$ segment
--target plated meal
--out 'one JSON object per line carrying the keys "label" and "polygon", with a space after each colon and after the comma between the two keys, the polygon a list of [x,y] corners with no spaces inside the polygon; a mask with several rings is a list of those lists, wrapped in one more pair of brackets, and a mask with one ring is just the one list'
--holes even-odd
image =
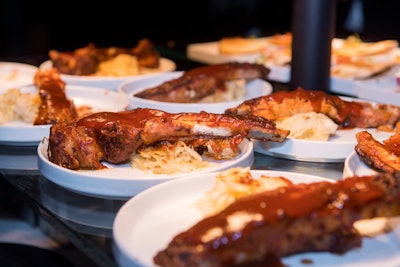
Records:
{"label": "plated meal", "polygon": [[97,112],[106,110],[111,111],[120,111],[128,108],[128,100],[123,96],[115,92],[103,89],[89,87],[65,85],[64,81],[60,79],[59,73],[53,69],[51,70],[38,70],[32,78],[31,82],[33,85],[10,89],[2,91],[0,95],[0,143],[10,145],[36,145],[41,141],[43,137],[48,136],[50,125],[59,121],[73,119],[87,114],[93,112]]}
{"label": "plated meal", "polygon": [[[163,182],[198,174],[204,175],[209,172],[219,171],[238,166],[247,167],[253,164],[254,157],[253,146],[251,142],[246,139],[238,146],[238,156],[228,159],[217,160],[205,157],[202,161],[208,166],[201,166],[197,168],[193,168],[194,164],[185,164],[189,169],[182,165],[182,172],[176,172],[176,169],[176,165],[170,167],[175,171],[172,173],[155,173],[151,171],[147,171],[135,166],[130,162],[122,164],[103,163],[108,167],[100,170],[73,170],[62,167],[50,161],[47,153],[48,145],[48,140],[46,139],[38,145],[38,163],[40,173],[46,178],[54,183],[67,189],[84,195],[112,199],[121,199],[125,200],[139,193],[144,190]],[[165,169],[169,166],[166,164]]]}
{"label": "plated meal", "polygon": [[[44,176],[58,183],[82,192],[98,192],[98,188],[85,184],[82,189],[80,183],[70,183],[78,177],[83,181],[96,184],[100,180],[106,183],[110,183],[110,187],[102,184],[101,192],[105,195],[118,196],[131,196],[145,188],[158,183],[195,172],[205,173],[217,169],[224,169],[233,165],[250,166],[253,161],[253,147],[248,138],[267,140],[274,142],[282,142],[287,136],[289,131],[277,128],[273,122],[256,116],[248,115],[232,115],[200,112],[169,113],[161,110],[144,108],[138,108],[119,112],[100,112],[81,117],[73,121],[56,123],[51,126],[49,136],[42,141],[38,148],[39,160],[39,169]],[[69,178],[63,179],[58,178],[62,176]],[[121,189],[118,185],[126,186]]]}
{"label": "plated meal", "polygon": [[[373,42],[368,42],[364,41],[358,36],[352,35],[345,39],[334,38],[332,42],[332,49],[331,88],[332,92],[353,96],[357,96],[356,81],[368,79],[374,79],[378,76],[391,76],[395,73],[392,70],[399,67],[400,60],[398,42],[395,40],[384,40]],[[195,60],[209,64],[221,63],[233,60],[244,62],[255,62],[264,64],[272,70],[269,74],[269,79],[281,82],[290,82],[290,76],[291,51],[292,41],[292,34],[290,32],[261,38],[225,37],[218,41],[214,42],[194,44],[189,45],[187,49],[188,57]],[[260,48],[264,45],[264,49]]]}
{"label": "plated meal", "polygon": [[[245,176],[249,184],[239,184],[233,178],[236,174],[230,170],[218,173],[210,173],[205,176],[198,175],[161,184],[142,192],[124,204],[117,214],[113,224],[114,255],[120,266],[230,266],[287,266],[300,267],[306,263],[318,266],[375,266],[378,262],[386,266],[396,266],[400,263],[399,247],[396,241],[399,233],[398,221],[394,221],[373,233],[369,232],[373,220],[370,218],[398,216],[398,212],[390,209],[398,206],[399,193],[386,184],[397,183],[399,178],[389,174],[367,177],[355,177],[339,181],[334,181],[314,176],[285,172],[250,170],[250,176],[236,171],[241,177]],[[211,202],[213,193],[219,191],[223,200],[227,193],[230,197],[247,187],[253,187],[253,179],[278,179],[271,182],[271,189],[265,188],[259,192],[243,195],[227,203],[213,214],[205,215],[201,206],[205,204],[208,197]],[[346,201],[340,201],[342,205],[329,205],[342,195],[347,196]],[[367,190],[351,190],[357,184],[374,191],[374,195]],[[220,187],[221,176],[228,175],[229,182]],[[377,206],[381,213],[375,213]],[[360,227],[360,220],[366,223]],[[165,216],[172,213],[176,216]]]}
{"label": "plated meal", "polygon": [[115,90],[117,90],[120,83],[128,79],[138,79],[158,73],[173,71],[176,69],[175,63],[168,59],[161,57],[159,53],[149,39],[141,39],[136,46],[132,48],[116,47],[98,47],[91,43],[84,47],[72,51],[62,52],[55,50],[49,50],[49,56],[50,60],[44,62],[40,65],[40,69],[56,68],[61,74],[62,79],[66,81],[68,84],[79,85],[93,86]]}
{"label": "plated meal", "polygon": [[38,69],[36,66],[31,65],[22,63],[12,62],[0,62],[0,91],[6,90],[12,88],[25,86],[33,84],[33,78]]}
{"label": "plated meal", "polygon": [[194,112],[205,111],[213,113],[223,113],[225,109],[235,106],[245,100],[271,93],[272,91],[272,86],[264,80],[267,76],[269,69],[262,65],[247,63],[232,62],[228,63],[218,64],[196,68],[185,72],[173,72],[162,74],[148,78],[135,81],[128,81],[121,84],[118,91],[127,96],[130,101],[130,108],[142,107],[147,108],[161,108],[168,112]]}
{"label": "plated meal", "polygon": [[345,98],[319,91],[305,90],[299,87],[295,90],[278,92],[245,101],[238,106],[226,110],[225,114],[238,115],[252,114],[275,122],[278,127],[290,130],[288,137],[284,142],[279,143],[255,141],[255,151],[269,155],[305,161],[322,162],[342,162],[353,149],[356,143],[355,134],[362,129],[368,129],[377,139],[381,140],[391,135],[396,127],[396,123],[399,119],[400,107],[392,105],[369,102],[351,98]]}

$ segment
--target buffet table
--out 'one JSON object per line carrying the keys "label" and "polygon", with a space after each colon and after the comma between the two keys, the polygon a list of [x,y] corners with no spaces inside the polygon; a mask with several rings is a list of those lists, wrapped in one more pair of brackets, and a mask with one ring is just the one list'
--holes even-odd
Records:
{"label": "buffet table", "polygon": [[[95,265],[107,267],[117,266],[112,250],[113,245],[112,230],[113,221],[118,211],[128,199],[115,199],[95,197],[80,194],[66,189],[52,182],[41,175],[38,169],[37,146],[20,146],[0,145],[0,174],[1,182],[25,205],[32,211],[26,219],[37,225],[49,236],[59,242],[72,244],[90,259]],[[309,162],[278,158],[254,152],[254,162],[251,167],[252,169],[294,172],[324,177],[338,180],[342,178],[344,162]],[[177,70],[187,70],[201,65],[200,63],[188,60],[184,54],[178,54],[172,50],[159,48],[164,56],[172,59],[177,65]],[[288,90],[288,84],[270,81],[275,91]]]}
{"label": "buffet table", "polygon": [[[83,195],[67,190],[53,183],[41,175],[37,166],[37,160],[36,147],[12,147],[1,145],[0,150],[0,166],[1,180],[14,191],[16,196],[32,209],[43,231],[60,242],[69,242],[86,255],[98,266],[117,266],[112,253],[112,225],[115,215],[126,200],[105,199]],[[251,168],[263,170],[276,170],[301,173],[325,177],[337,180],[342,178],[343,163],[322,163],[306,162],[276,158],[255,152],[254,162]]]}

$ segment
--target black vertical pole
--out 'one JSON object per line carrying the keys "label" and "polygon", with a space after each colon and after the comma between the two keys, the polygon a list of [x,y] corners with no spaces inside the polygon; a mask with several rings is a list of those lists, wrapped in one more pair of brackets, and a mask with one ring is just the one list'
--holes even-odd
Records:
{"label": "black vertical pole", "polygon": [[290,88],[295,89],[300,86],[307,90],[320,90],[328,92],[330,89],[330,72],[331,50],[331,43],[335,33],[336,11],[336,0],[293,0],[292,27],[293,42],[292,43],[292,52],[291,73]]}

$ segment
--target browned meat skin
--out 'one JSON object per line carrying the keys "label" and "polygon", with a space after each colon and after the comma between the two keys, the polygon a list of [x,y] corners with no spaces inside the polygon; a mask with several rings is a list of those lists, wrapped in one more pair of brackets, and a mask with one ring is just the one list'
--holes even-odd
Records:
{"label": "browned meat skin", "polygon": [[[235,157],[239,152],[238,147],[245,137],[251,138],[281,142],[287,137],[289,131],[276,128],[274,123],[263,118],[249,115],[240,115],[236,116],[220,114],[213,114],[204,112],[196,113],[185,113],[171,114],[159,110],[138,108],[133,110],[118,112],[120,113],[106,112],[96,113],[85,117],[71,123],[54,124],[50,130],[48,153],[50,161],[66,168],[73,169],[100,169],[104,167],[101,161],[105,161],[118,164],[128,161],[131,157],[140,147],[152,145],[158,142],[167,141],[173,142],[181,140],[199,151],[206,151],[208,156],[218,159]],[[226,154],[227,148],[231,153]]]}
{"label": "browned meat skin", "polygon": [[384,146],[391,152],[400,157],[400,132],[397,132],[391,136],[387,139],[383,141]]}
{"label": "browned meat skin", "polygon": [[249,100],[245,101],[236,107],[225,110],[225,114],[251,114],[260,116],[274,121],[283,119],[299,113],[314,112],[322,113],[329,117],[338,124],[340,128],[373,128],[381,126],[393,126],[400,119],[400,107],[387,104],[378,104],[374,105],[368,102],[364,102],[346,101],[335,95],[328,94],[323,91],[306,90],[300,87],[292,91],[281,91]]}
{"label": "browned meat skin", "polygon": [[355,147],[355,151],[363,162],[372,168],[378,171],[393,172],[400,171],[400,156],[398,155],[383,144],[374,138],[369,132],[365,131],[361,131],[356,134],[357,143]]}
{"label": "browned meat skin", "polygon": [[[400,212],[400,175],[387,173],[374,176],[353,177],[333,183],[327,182],[317,182],[309,184],[298,184],[260,193],[239,199],[218,214],[203,219],[188,229],[176,235],[171,241],[166,248],[158,252],[154,257],[154,263],[164,267],[197,267],[201,266],[214,267],[235,266],[243,264],[250,267],[252,262],[268,261],[268,257],[281,257],[303,252],[320,251],[327,251],[340,254],[344,253],[351,249],[362,246],[361,237],[353,226],[353,222],[364,219],[387,216],[398,216]],[[244,224],[237,223],[240,219]]]}
{"label": "browned meat skin", "polygon": [[147,68],[157,68],[161,65],[159,60],[161,56],[159,52],[158,52],[153,44],[149,39],[146,38],[144,39],[139,40],[138,45],[131,50],[132,55],[136,55],[139,65],[139,66]]}
{"label": "browned meat skin", "polygon": [[251,80],[257,78],[266,79],[270,71],[270,70],[263,65],[259,64],[231,62],[230,63],[226,63],[207,66],[197,68],[184,72],[181,77],[167,81],[158,86],[144,90],[134,95],[137,97],[166,102],[174,102],[187,103],[198,102],[202,99],[214,93],[219,90],[226,91],[225,82],[231,80],[240,79]]}
{"label": "browned meat skin", "polygon": [[72,52],[61,52],[53,49],[49,51],[49,57],[52,62],[53,67],[57,69],[60,73],[64,74],[75,75],[89,75],[95,73],[97,66],[99,63],[96,56],[96,50],[94,44],[88,44],[86,47],[80,48]]}
{"label": "browned meat skin", "polygon": [[61,79],[58,71],[55,68],[47,70],[38,70],[34,77],[34,81],[35,85],[38,89],[39,95],[41,99],[41,105],[39,106],[38,113],[34,121],[33,125],[42,125],[65,121],[71,121],[77,118],[77,111],[73,102],[67,98],[65,91],[65,83]]}
{"label": "browned meat skin", "polygon": [[78,75],[91,75],[96,73],[98,65],[102,62],[113,58],[120,54],[129,54],[137,57],[138,61],[140,67],[151,68],[158,68],[159,66],[160,53],[155,48],[148,38],[139,40],[138,45],[133,48],[116,47],[100,48],[96,47],[94,43],[90,43],[85,47],[79,48],[73,51],[61,52],[53,49],[49,51],[49,56],[54,68],[56,68],[61,74]]}

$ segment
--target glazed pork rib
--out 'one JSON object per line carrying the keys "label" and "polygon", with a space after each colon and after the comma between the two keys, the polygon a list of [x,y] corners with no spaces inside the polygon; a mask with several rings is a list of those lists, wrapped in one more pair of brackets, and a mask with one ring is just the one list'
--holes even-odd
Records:
{"label": "glazed pork rib", "polygon": [[140,39],[136,47],[131,48],[119,47],[104,47],[106,48],[97,47],[94,43],[90,43],[86,46],[73,51],[61,52],[53,49],[49,51],[49,56],[53,65],[59,72],[63,74],[84,76],[89,75],[94,75],[97,71],[98,65],[102,62],[112,59],[121,54],[126,54],[134,56],[137,58],[139,66],[146,68],[159,68],[160,53],[156,49],[152,42],[148,38]]}
{"label": "glazed pork rib", "polygon": [[160,266],[167,267],[189,267],[260,266],[267,266],[264,264],[254,265],[254,263],[268,263],[270,258],[279,258],[301,252],[324,251],[340,254],[362,245],[362,237],[353,226],[354,222],[363,219],[394,216],[400,215],[400,173],[390,174],[386,173],[374,176],[354,177],[332,183],[327,181],[293,185],[240,198],[218,214],[204,218],[188,229],[176,235],[166,247],[158,252],[154,257],[154,262]]}
{"label": "glazed pork rib", "polygon": [[357,143],[355,147],[355,150],[362,162],[363,162],[370,167],[378,171],[391,172],[389,173],[400,171],[400,153],[399,155],[400,136],[399,134],[395,134],[386,140],[382,143],[377,140],[367,131],[361,131],[356,134]]}
{"label": "glazed pork rib", "polygon": [[251,114],[263,117],[270,120],[277,121],[300,113],[315,112],[324,114],[333,120],[341,128],[375,128],[381,126],[393,126],[400,118],[400,107],[388,104],[374,104],[369,102],[347,101],[335,95],[329,94],[323,91],[311,90],[306,90],[300,87],[295,90],[289,91],[280,91],[267,95],[245,101],[236,107],[225,110],[225,114]]}
{"label": "glazed pork rib", "polygon": [[195,68],[191,70],[184,72],[182,76],[165,82],[155,87],[149,88],[134,95],[141,98],[166,102],[172,102],[187,103],[198,102],[202,99],[214,93],[219,90],[224,91],[226,90],[226,86],[225,82],[230,80],[243,79],[247,81],[258,78],[262,79],[266,79],[270,71],[268,68],[260,64],[248,63],[231,62]]}
{"label": "glazed pork rib", "polygon": [[34,79],[34,83],[38,90],[41,101],[41,105],[39,106],[38,113],[34,121],[33,125],[40,125],[51,124],[63,121],[71,121],[77,118],[78,114],[75,106],[72,100],[68,99],[66,95],[65,86],[66,86],[65,82],[61,80],[59,72],[53,68],[46,70],[38,70],[35,74]]}
{"label": "glazed pork rib", "polygon": [[250,115],[239,115],[235,116],[202,112],[198,113],[181,113],[173,114],[154,109],[138,108],[133,110],[123,111],[117,113],[107,112],[96,113],[85,117],[71,123],[54,124],[50,130],[48,152],[50,161],[63,167],[71,169],[101,169],[106,167],[100,161],[105,161],[116,164],[127,162],[139,148],[153,145],[158,142],[175,142],[179,140],[183,141],[200,153],[204,153],[208,156],[218,159],[235,157],[239,152],[239,144],[247,137],[262,140],[281,142],[287,137],[289,131],[276,128],[274,123],[263,118]]}

